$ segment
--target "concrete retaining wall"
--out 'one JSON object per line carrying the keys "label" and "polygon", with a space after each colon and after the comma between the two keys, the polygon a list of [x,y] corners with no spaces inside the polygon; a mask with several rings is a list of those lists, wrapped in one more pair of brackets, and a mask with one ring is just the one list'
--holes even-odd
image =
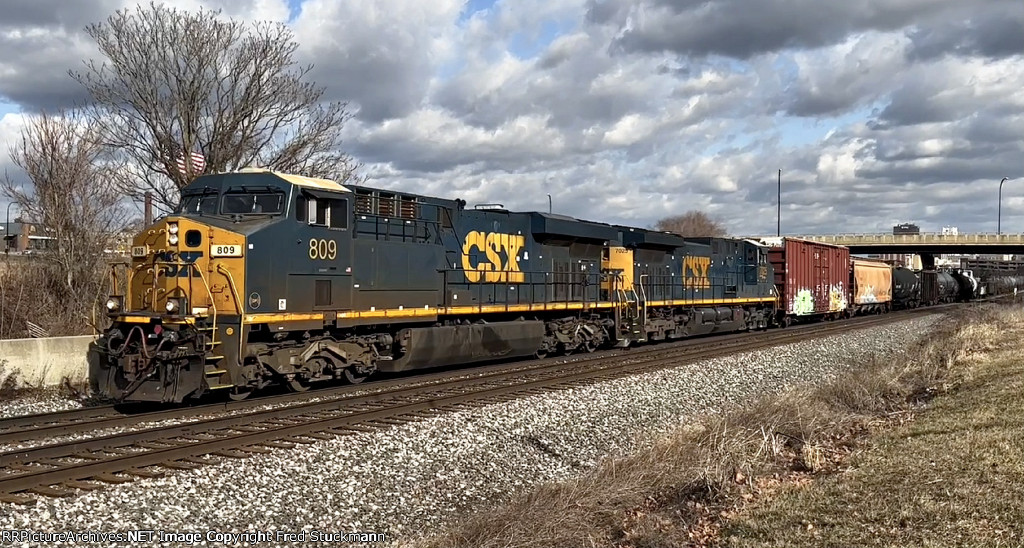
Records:
{"label": "concrete retaining wall", "polygon": [[14,372],[18,372],[20,381],[34,386],[52,386],[60,384],[62,379],[67,376],[72,383],[81,383],[86,381],[88,373],[87,352],[89,343],[95,339],[91,336],[73,336],[67,337],[33,338],[0,340],[0,364],[6,362],[0,370],[0,380]]}

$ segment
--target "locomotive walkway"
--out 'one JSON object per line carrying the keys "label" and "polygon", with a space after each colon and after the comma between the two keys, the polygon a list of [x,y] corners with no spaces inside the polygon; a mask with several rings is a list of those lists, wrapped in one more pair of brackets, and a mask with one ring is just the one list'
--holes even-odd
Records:
{"label": "locomotive walkway", "polygon": [[[284,448],[430,418],[440,414],[671,367],[698,360],[825,336],[849,329],[870,327],[905,320],[909,315],[941,311],[943,306],[876,317],[864,317],[838,323],[815,324],[779,331],[748,333],[691,340],[634,351],[616,351],[573,362],[557,358],[446,372],[429,376],[433,382],[423,384],[424,376],[389,382],[383,391],[296,405],[61,443],[54,443],[0,453],[0,501],[30,503],[35,496],[73,496],[76,489],[97,490],[105,483],[124,483],[138,477],[158,477],[170,470],[191,469],[216,462],[220,458],[240,458]],[[26,443],[49,437],[23,425],[8,428],[7,441]],[[104,418],[92,417],[91,429],[102,427]]]}

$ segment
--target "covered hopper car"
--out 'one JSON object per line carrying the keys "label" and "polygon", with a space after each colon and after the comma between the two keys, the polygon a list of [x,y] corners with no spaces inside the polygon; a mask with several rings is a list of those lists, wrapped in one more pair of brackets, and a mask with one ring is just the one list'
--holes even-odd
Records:
{"label": "covered hopper car", "polygon": [[886,312],[890,310],[892,305],[892,291],[893,279],[892,268],[889,264],[879,261],[859,258],[851,258],[850,284],[851,290],[851,311],[857,314]]}

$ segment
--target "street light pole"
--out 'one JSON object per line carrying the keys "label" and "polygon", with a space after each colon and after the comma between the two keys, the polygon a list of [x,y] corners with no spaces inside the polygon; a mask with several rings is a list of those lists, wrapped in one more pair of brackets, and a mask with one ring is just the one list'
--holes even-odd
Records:
{"label": "street light pole", "polygon": [[4,241],[5,245],[5,254],[9,254],[10,242],[9,238],[10,226],[10,212],[11,206],[13,206],[15,202],[11,201],[7,207],[5,227]]}
{"label": "street light pole", "polygon": [[552,198],[551,194],[547,194],[548,199],[549,203],[549,214],[553,213]]}
{"label": "street light pole", "polygon": [[1001,192],[1003,184],[1009,177],[1003,177],[999,184],[997,216],[997,235],[1001,235]]}
{"label": "street light pole", "polygon": [[778,197],[777,230],[777,236],[781,237],[781,174],[782,170],[780,168],[778,171]]}

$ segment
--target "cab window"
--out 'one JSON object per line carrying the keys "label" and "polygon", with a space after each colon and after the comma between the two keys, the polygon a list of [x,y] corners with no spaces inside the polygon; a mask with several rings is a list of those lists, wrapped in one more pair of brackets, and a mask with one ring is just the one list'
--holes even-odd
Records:
{"label": "cab window", "polygon": [[261,192],[245,191],[243,192],[229,192],[224,194],[221,209],[222,214],[281,214],[284,206],[284,192]]}
{"label": "cab window", "polygon": [[348,206],[347,199],[332,199],[302,196],[297,201],[296,210],[296,219],[313,226],[319,226],[337,229],[348,229]]}
{"label": "cab window", "polygon": [[205,194],[188,194],[184,195],[176,213],[188,215],[215,215],[217,211],[218,196],[215,192]]}

